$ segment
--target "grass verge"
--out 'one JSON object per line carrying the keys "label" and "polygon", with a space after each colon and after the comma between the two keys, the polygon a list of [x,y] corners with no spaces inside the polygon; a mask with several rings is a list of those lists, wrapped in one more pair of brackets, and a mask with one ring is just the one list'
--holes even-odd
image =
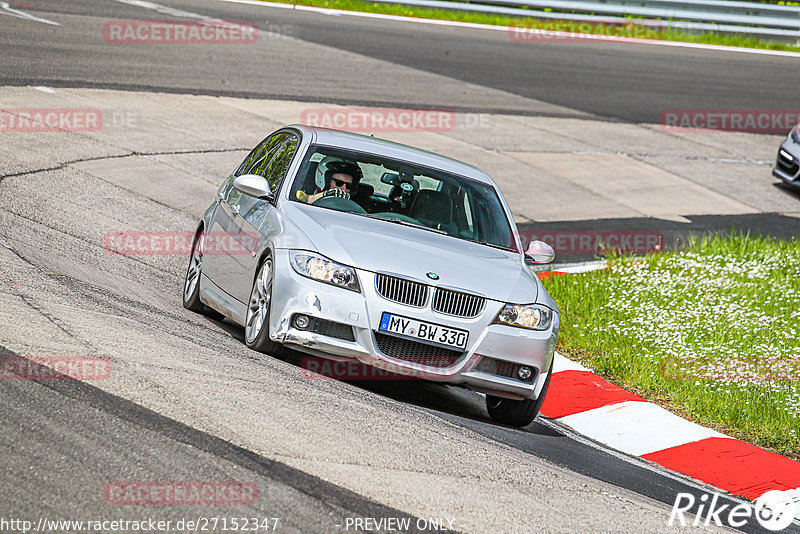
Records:
{"label": "grass verge", "polygon": [[800,459],[800,242],[736,235],[695,240],[683,251],[658,253],[633,262],[628,258],[614,258],[610,269],[585,274],[550,277],[543,282],[562,310],[559,350],[625,388],[701,424],[796,459]]}
{"label": "grass verge", "polygon": [[[531,28],[560,30],[598,35],[617,35],[693,43],[800,52],[800,46],[763,40],[745,36],[726,35],[710,32],[699,34],[690,34],[666,28],[662,30],[648,30],[631,19],[631,24],[621,26],[614,24],[592,24],[553,20],[540,21],[536,19],[494,15],[474,12],[452,11],[428,8],[371,2],[360,0],[262,0],[275,2],[343,10],[423,18],[515,27],[526,29]],[[519,42],[559,42],[553,37],[536,38],[532,36],[525,37],[521,34],[512,40]],[[567,37],[573,42],[578,37]]]}

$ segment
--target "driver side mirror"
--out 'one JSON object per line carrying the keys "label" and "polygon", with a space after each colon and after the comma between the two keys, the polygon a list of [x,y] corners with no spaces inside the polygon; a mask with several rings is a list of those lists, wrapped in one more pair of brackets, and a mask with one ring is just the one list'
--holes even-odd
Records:
{"label": "driver side mirror", "polygon": [[265,178],[254,174],[246,174],[236,178],[233,183],[235,189],[249,196],[270,201],[274,200],[274,196],[268,183]]}
{"label": "driver side mirror", "polygon": [[529,246],[525,252],[525,262],[532,264],[547,264],[552,262],[555,257],[555,251],[550,245],[542,241],[535,240],[530,242]]}

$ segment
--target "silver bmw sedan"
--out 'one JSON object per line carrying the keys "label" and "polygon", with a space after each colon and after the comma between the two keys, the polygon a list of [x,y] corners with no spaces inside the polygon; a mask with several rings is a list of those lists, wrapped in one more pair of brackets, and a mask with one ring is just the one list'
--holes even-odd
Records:
{"label": "silver bmw sedan", "polygon": [[294,125],[280,129],[263,140],[225,181],[197,227],[183,293],[184,307],[200,313],[221,314],[245,328],[245,342],[249,348],[276,355],[287,347],[330,360],[359,362],[399,375],[463,386],[484,394],[489,415],[495,422],[522,427],[533,421],[542,405],[550,380],[559,325],[559,309],[528,265],[553,261],[554,252],[547,244],[534,240],[524,252],[508,206],[494,182],[478,168],[433,153],[376,138],[320,128]]}

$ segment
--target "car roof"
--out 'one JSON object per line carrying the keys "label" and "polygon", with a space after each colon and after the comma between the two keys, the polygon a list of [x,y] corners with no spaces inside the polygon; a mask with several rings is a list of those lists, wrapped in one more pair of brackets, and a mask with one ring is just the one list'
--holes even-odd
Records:
{"label": "car roof", "polygon": [[294,124],[287,127],[299,130],[305,135],[311,135],[311,142],[319,145],[337,147],[378,155],[409,162],[459,175],[485,183],[495,185],[488,175],[476,167],[442,155],[406,145],[370,136],[325,128]]}

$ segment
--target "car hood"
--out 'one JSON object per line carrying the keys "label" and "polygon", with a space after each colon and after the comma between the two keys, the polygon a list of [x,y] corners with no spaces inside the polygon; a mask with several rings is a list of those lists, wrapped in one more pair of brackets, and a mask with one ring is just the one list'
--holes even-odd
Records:
{"label": "car hood", "polygon": [[[537,300],[541,283],[522,262],[519,254],[443,235],[422,229],[323,208],[288,201],[283,212],[311,241],[317,251],[335,261],[373,272],[382,271],[405,275],[430,284],[468,290],[502,302],[531,303]],[[436,273],[440,278],[435,281],[427,277],[427,273]]]}

